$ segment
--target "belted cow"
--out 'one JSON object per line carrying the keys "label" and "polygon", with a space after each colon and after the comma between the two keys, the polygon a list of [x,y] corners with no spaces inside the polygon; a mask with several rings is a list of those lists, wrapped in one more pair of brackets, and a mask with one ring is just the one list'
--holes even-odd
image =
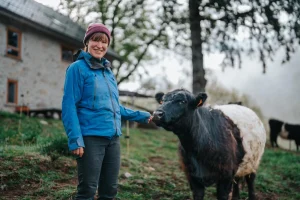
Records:
{"label": "belted cow", "polygon": [[283,139],[294,140],[295,142],[296,147],[297,151],[299,150],[300,142],[300,125],[298,124],[292,124],[286,123],[282,121],[275,119],[271,119],[269,120],[270,134],[270,139],[272,147],[279,147],[277,143],[277,136],[280,135]]}
{"label": "belted cow", "polygon": [[245,177],[249,189],[248,194],[250,200],[255,199],[254,182],[256,174],[261,158],[263,154],[266,140],[266,133],[263,124],[256,114],[248,108],[238,105],[226,105],[211,107],[205,107],[203,104],[207,97],[206,93],[201,93],[196,96],[184,89],[178,89],[164,95],[160,93],[156,95],[157,101],[161,104],[153,114],[153,122],[177,135],[180,141],[179,150],[180,159],[192,191],[194,200],[203,200],[205,188],[216,183],[217,193],[217,199],[222,200],[227,200],[233,186],[233,199],[239,199],[239,188],[238,186],[239,178]]}
{"label": "belted cow", "polygon": [[282,126],[285,123],[279,120],[274,119],[270,119],[268,123],[269,123],[270,131],[270,138],[271,146],[274,147],[279,147],[277,142],[277,138],[280,132],[281,132]]}

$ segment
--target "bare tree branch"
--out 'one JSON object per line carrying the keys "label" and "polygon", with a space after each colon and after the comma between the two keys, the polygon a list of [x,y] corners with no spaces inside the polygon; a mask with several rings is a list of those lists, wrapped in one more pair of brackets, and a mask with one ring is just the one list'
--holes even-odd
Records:
{"label": "bare tree branch", "polygon": [[137,59],[137,63],[135,63],[133,67],[127,74],[127,75],[122,77],[118,82],[118,84],[122,83],[124,80],[128,79],[137,68],[139,65],[141,61],[147,52],[151,44],[155,41],[161,36],[163,31],[165,30],[166,26],[167,25],[163,25],[160,29],[157,35],[151,39],[151,40],[146,43],[146,46],[144,50],[139,56]]}

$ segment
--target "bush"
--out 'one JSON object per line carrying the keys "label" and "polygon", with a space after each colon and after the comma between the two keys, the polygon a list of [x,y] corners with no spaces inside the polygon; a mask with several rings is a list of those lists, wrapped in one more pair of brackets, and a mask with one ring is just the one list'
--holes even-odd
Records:
{"label": "bush", "polygon": [[260,118],[260,119],[264,121],[264,117],[260,109],[255,103],[253,99],[252,99],[248,96],[244,94],[239,93],[237,90],[232,89],[228,89],[221,85],[218,81],[214,80],[213,80],[207,84],[206,89],[207,92],[209,97],[207,101],[208,104],[212,104],[212,105],[216,104],[220,105],[224,104],[228,104],[230,102],[242,102],[242,105],[247,107],[253,110]]}
{"label": "bush", "polygon": [[0,143],[3,143],[13,145],[32,144],[36,144],[38,136],[42,133],[42,127],[40,123],[39,123],[37,119],[27,117],[23,115],[11,114],[13,113],[0,112]]}
{"label": "bush", "polygon": [[64,136],[57,138],[52,141],[47,145],[41,147],[41,152],[42,154],[50,156],[51,160],[54,161],[58,159],[59,157],[64,156],[70,156],[72,155],[68,148],[68,141],[67,137],[62,137]]}

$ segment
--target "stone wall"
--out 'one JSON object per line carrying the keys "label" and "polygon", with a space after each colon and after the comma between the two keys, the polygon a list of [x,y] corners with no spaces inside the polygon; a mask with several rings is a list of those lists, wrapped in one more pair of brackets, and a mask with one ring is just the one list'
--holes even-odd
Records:
{"label": "stone wall", "polygon": [[[61,101],[63,93],[63,88],[65,73],[66,69],[70,63],[61,60],[61,43],[58,42],[48,37],[29,30],[22,30],[21,60],[17,60],[6,56],[6,25],[0,23],[0,110],[10,111],[13,112],[15,108],[14,105],[10,105],[6,103],[7,93],[7,79],[13,79],[18,81],[18,105],[26,104],[32,109],[39,108],[61,108]],[[23,94],[24,98],[21,98],[21,94]]]}

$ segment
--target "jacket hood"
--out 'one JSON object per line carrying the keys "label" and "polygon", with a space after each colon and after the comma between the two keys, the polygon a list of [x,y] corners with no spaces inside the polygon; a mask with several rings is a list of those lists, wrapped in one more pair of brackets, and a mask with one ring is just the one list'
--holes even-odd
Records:
{"label": "jacket hood", "polygon": [[99,59],[93,57],[91,54],[80,49],[81,50],[78,50],[76,54],[73,55],[73,61],[75,61],[79,60],[84,59],[89,66],[90,68],[95,69],[102,69],[111,68],[111,66],[110,62],[106,59],[104,57],[99,60]]}

